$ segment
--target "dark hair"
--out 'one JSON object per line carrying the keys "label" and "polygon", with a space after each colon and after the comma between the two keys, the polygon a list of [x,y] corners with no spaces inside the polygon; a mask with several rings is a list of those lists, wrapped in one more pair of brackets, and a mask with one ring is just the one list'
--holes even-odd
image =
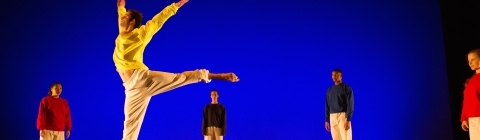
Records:
{"label": "dark hair", "polygon": [[467,61],[468,59],[468,55],[474,53],[472,54],[476,54],[479,58],[480,56],[480,49],[473,49],[475,50],[471,50],[466,56]]}
{"label": "dark hair", "polygon": [[338,68],[336,68],[332,71],[335,72],[337,72],[342,74],[342,70]]}
{"label": "dark hair", "polygon": [[53,83],[52,83],[48,91],[48,95],[49,95],[53,94],[51,92],[51,88],[57,85],[63,85],[59,82],[55,82]]}
{"label": "dark hair", "polygon": [[211,92],[216,92],[217,94],[218,96],[219,94],[219,93],[217,89],[212,89]]}
{"label": "dark hair", "polygon": [[143,14],[139,11],[134,9],[130,9],[128,10],[130,13],[130,18],[129,22],[130,21],[133,19],[135,19],[134,28],[139,28],[142,24]]}

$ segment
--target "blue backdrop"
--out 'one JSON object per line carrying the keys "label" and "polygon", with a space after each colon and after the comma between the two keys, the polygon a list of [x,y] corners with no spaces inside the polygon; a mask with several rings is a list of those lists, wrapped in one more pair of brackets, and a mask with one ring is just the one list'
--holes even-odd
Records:
{"label": "blue backdrop", "polygon": [[[189,85],[154,97],[149,105],[139,139],[189,140],[202,139],[201,130],[202,109],[210,100],[209,91],[214,88],[220,91],[219,101],[226,106],[228,118],[226,140],[311,140],[332,139],[324,127],[325,90],[332,85],[331,71],[338,67],[344,71],[344,82],[352,86],[355,97],[355,110],[352,120],[353,138],[359,140],[381,139],[396,140],[419,139],[452,139],[451,125],[439,4],[438,0],[358,0],[310,0],[306,1],[284,0],[277,1],[267,0],[212,1],[191,0],[172,17],[154,37],[145,52],[145,62],[151,69],[170,72],[180,72],[204,67],[213,72],[234,72],[242,79],[238,84],[219,81]],[[40,99],[45,96],[51,83],[58,80],[64,84],[62,96],[69,101],[73,122],[70,140],[122,139],[124,91],[120,77],[116,73],[112,58],[115,39],[118,33],[117,24],[116,1],[83,0],[51,1],[16,1],[2,7],[10,10],[10,14],[2,13],[5,25],[2,30],[11,33],[3,37],[5,48],[1,54],[2,73],[5,99],[1,97],[2,113],[5,136],[21,139],[39,139],[35,125]],[[126,0],[126,7],[141,10],[145,16],[144,23],[175,0]]]}

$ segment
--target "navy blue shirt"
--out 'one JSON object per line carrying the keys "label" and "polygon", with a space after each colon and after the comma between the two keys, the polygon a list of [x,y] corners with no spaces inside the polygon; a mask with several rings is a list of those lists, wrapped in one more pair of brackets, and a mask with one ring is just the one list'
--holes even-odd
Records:
{"label": "navy blue shirt", "polygon": [[210,104],[212,103],[205,105],[203,112],[202,130],[202,134],[205,135],[207,135],[207,127],[211,127],[212,126],[217,127],[221,129],[220,135],[223,136],[225,135],[226,131],[226,112],[225,107],[221,104],[220,103],[214,104]]}
{"label": "navy blue shirt", "polygon": [[345,112],[347,121],[350,121],[353,113],[354,107],[354,99],[353,92],[351,88],[351,87],[344,83],[342,83],[338,85],[334,85],[329,88],[328,88],[326,96],[326,104],[325,117],[325,121],[328,122],[330,121],[330,114],[332,113],[336,113]]}

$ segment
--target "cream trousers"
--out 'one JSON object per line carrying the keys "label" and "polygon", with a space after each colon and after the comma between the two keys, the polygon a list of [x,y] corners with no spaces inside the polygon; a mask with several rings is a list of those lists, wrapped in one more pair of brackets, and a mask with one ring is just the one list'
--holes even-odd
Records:
{"label": "cream trousers", "polygon": [[141,126],[143,122],[147,107],[149,103],[152,96],[169,91],[182,86],[194,83],[197,83],[203,80],[207,83],[211,81],[208,78],[209,71],[204,69],[192,71],[186,71],[182,73],[178,74],[158,71],[154,71],[148,70],[139,69],[135,70],[130,79],[123,83],[125,89],[126,99],[125,97],[124,111],[125,117],[123,135],[123,140],[137,140],[140,130]]}
{"label": "cream trousers", "polygon": [[216,127],[207,127],[207,136],[204,136],[204,140],[223,140],[223,136],[221,136],[221,129]]}
{"label": "cream trousers", "polygon": [[480,140],[480,117],[471,117],[469,118],[468,119],[468,123],[469,129],[468,127],[469,131],[468,129],[469,132],[470,140]]}
{"label": "cream trousers", "polygon": [[352,127],[350,123],[350,129],[346,130],[345,129],[344,125],[347,121],[345,112],[342,112],[338,113],[331,113],[330,116],[330,123],[332,139],[335,140],[352,140]]}
{"label": "cream trousers", "polygon": [[40,140],[65,140],[64,135],[65,137],[64,132],[65,131],[56,131],[48,130],[44,130],[45,133],[43,137],[40,137]]}

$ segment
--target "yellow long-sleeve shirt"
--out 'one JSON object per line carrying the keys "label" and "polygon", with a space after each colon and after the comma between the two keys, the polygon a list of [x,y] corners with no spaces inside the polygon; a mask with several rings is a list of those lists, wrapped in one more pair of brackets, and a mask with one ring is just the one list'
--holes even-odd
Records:
{"label": "yellow long-sleeve shirt", "polygon": [[119,32],[120,32],[115,41],[116,45],[113,56],[113,58],[116,68],[120,70],[143,69],[149,69],[143,62],[143,54],[147,44],[149,43],[155,33],[158,32],[165,22],[172,16],[176,13],[179,7],[174,2],[172,4],[163,9],[160,13],[156,14],[151,20],[147,21],[145,25],[135,29],[131,32],[125,33],[121,31],[120,26],[121,17],[127,13],[126,9],[122,6],[118,6],[118,20]]}

